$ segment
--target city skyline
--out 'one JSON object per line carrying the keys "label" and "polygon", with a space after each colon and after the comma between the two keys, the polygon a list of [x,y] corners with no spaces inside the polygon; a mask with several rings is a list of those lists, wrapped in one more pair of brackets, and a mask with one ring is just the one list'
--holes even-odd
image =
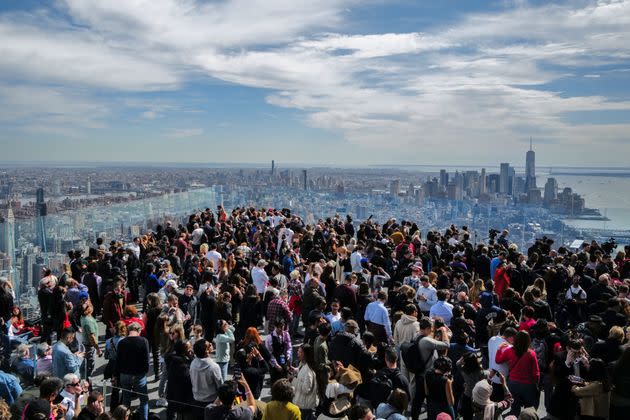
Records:
{"label": "city skyline", "polygon": [[598,208],[587,207],[586,198],[566,184],[560,186],[556,178],[537,173],[535,149],[525,151],[525,171],[519,172],[508,162],[495,163],[499,170],[460,168],[426,172],[405,171],[400,169],[279,168],[273,159],[266,168],[133,168],[123,172],[110,168],[67,168],[63,169],[19,168],[0,170],[0,275],[14,279],[17,290],[31,291],[37,284],[44,265],[59,271],[69,249],[84,249],[98,237],[129,240],[168,220],[184,224],[190,211],[222,204],[227,210],[243,205],[270,208],[292,208],[311,224],[323,215],[353,213],[358,223],[372,214],[378,223],[392,216],[416,221],[421,229],[442,229],[452,223],[470,225],[475,239],[483,240],[491,229],[507,227],[518,236],[523,247],[543,233],[564,243],[565,237],[607,238],[611,235],[630,237],[630,230],[586,229],[571,226],[564,220],[610,221]]}
{"label": "city skyline", "polygon": [[272,161],[323,165],[416,164],[482,165],[491,162],[519,162],[532,137],[539,153],[538,166],[621,166],[630,150],[630,48],[624,40],[630,38],[630,1],[569,0],[552,3],[538,1],[446,2],[329,0],[321,2],[274,0],[252,3],[241,0],[219,2],[160,0],[141,2],[85,0],[25,1],[0,3],[0,33],[4,39],[0,69],[0,144],[5,162],[240,162],[248,164]]}

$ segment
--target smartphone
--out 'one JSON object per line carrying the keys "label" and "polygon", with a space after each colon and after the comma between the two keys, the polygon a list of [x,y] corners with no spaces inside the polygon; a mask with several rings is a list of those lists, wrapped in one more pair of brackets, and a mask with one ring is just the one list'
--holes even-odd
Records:
{"label": "smartphone", "polygon": [[570,383],[578,385],[582,385],[585,383],[584,379],[578,376],[573,375],[569,375],[568,378]]}
{"label": "smartphone", "polygon": [[238,381],[242,378],[242,373],[240,368],[235,366],[233,376],[233,380]]}

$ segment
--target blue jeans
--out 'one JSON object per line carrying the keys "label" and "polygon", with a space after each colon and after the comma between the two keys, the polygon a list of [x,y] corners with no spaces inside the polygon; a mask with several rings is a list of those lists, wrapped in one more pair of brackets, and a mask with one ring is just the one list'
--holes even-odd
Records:
{"label": "blue jeans", "polygon": [[138,396],[140,400],[140,406],[143,415],[143,419],[148,420],[148,396],[147,379],[145,374],[139,375],[121,374],[120,377],[121,384],[119,385],[123,388],[122,397],[122,404],[128,407],[131,407],[131,402],[133,398],[133,394],[129,390],[139,394]]}
{"label": "blue jeans", "polygon": [[81,371],[81,376],[83,379],[87,379],[91,378],[94,369],[95,359],[95,354],[96,352],[95,347],[89,344],[85,344],[85,355],[83,364]]}
{"label": "blue jeans", "polygon": [[158,397],[161,398],[165,398],[167,384],[168,374],[165,363],[162,358],[160,365],[160,373],[158,391]]}
{"label": "blue jeans", "polygon": [[519,415],[521,408],[525,408],[532,407],[537,410],[539,403],[539,394],[536,384],[524,384],[517,382],[508,379],[507,385],[514,399],[511,409],[510,414],[517,416]]}
{"label": "blue jeans", "polygon": [[222,378],[224,382],[227,380],[229,362],[217,362],[221,370]]}

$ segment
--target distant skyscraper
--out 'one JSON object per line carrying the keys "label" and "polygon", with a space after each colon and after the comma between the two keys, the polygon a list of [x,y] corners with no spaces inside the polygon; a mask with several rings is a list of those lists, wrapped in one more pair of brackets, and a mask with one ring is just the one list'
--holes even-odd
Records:
{"label": "distant skyscraper", "polygon": [[62,195],[61,194],[61,183],[60,179],[56,179],[55,182],[55,187],[54,192],[56,196]]}
{"label": "distant skyscraper", "polygon": [[464,178],[463,174],[456,170],[454,178],[454,183],[459,189],[463,191],[464,187]]}
{"label": "distant skyscraper", "polygon": [[558,184],[555,178],[548,178],[546,184],[545,184],[543,201],[546,206],[554,202],[557,198]]}
{"label": "distant skyscraper", "polygon": [[8,208],[4,222],[0,231],[2,234],[2,248],[0,250],[7,254],[10,259],[12,268],[15,268],[15,220],[13,212],[11,208]]}
{"label": "distant skyscraper", "polygon": [[390,183],[390,195],[393,197],[397,197],[400,193],[400,180],[392,180]]}
{"label": "distant skyscraper", "polygon": [[516,196],[523,193],[527,193],[528,191],[525,186],[525,179],[522,177],[518,176],[514,178],[514,182],[512,184],[512,195]]}
{"label": "distant skyscraper", "polygon": [[499,193],[504,194],[509,194],[509,185],[510,171],[510,167],[509,163],[500,163],[499,184]]}
{"label": "distant skyscraper", "polygon": [[92,178],[88,177],[87,181],[86,192],[87,190],[87,195],[91,195],[92,194],[91,179]]}
{"label": "distant skyscraper", "polygon": [[440,171],[439,186],[441,188],[446,188],[446,187],[448,184],[449,180],[449,176],[448,172],[444,169],[441,169]]}
{"label": "distant skyscraper", "polygon": [[532,141],[530,137],[530,149],[527,151],[526,156],[525,182],[525,187],[526,191],[537,188],[536,184],[535,165],[535,153],[532,148]]}
{"label": "distant skyscraper", "polygon": [[16,270],[15,237],[15,218],[12,210],[9,206],[3,225],[3,229],[1,230],[3,237],[4,252],[6,253],[9,259],[9,273],[18,297],[21,291],[21,290]]}
{"label": "distant skyscraper", "polygon": [[32,266],[32,278],[31,280],[33,287],[37,287],[39,284],[39,282],[43,276],[43,271],[46,267],[44,259],[40,257],[36,257],[35,262]]}
{"label": "distant skyscraper", "polygon": [[498,174],[490,174],[488,175],[487,176],[487,192],[492,193],[498,193],[499,191],[500,179],[500,175]]}
{"label": "distant skyscraper", "polygon": [[271,175],[274,175],[275,173],[275,160],[272,160],[271,163]]}
{"label": "distant skyscraper", "polygon": [[426,191],[425,194],[426,197],[433,197],[437,196],[438,191],[439,187],[438,180],[435,178],[428,180],[425,184]]}
{"label": "distant skyscraper", "polygon": [[302,171],[303,175],[303,188],[305,191],[308,190],[308,185],[307,170],[305,169]]}
{"label": "distant skyscraper", "polygon": [[415,204],[419,206],[422,206],[424,203],[425,193],[424,189],[416,189],[414,194],[415,198]]}
{"label": "distant skyscraper", "polygon": [[37,244],[43,252],[46,252],[46,231],[45,224],[47,213],[47,206],[45,202],[44,196],[44,192],[43,188],[38,188],[36,192],[36,199],[37,221],[36,219],[37,227]]}
{"label": "distant skyscraper", "polygon": [[457,183],[454,182],[447,185],[447,196],[449,200],[455,200],[459,201],[463,200],[463,196],[462,191],[460,187]]}
{"label": "distant skyscraper", "polygon": [[30,285],[31,286],[38,286],[39,278],[38,278],[36,283],[33,282],[33,267],[35,263],[35,254],[25,254],[22,258],[21,264],[22,276],[22,280],[25,287]]}
{"label": "distant skyscraper", "polygon": [[479,194],[482,195],[486,193],[486,169],[484,168],[482,168],[479,180]]}

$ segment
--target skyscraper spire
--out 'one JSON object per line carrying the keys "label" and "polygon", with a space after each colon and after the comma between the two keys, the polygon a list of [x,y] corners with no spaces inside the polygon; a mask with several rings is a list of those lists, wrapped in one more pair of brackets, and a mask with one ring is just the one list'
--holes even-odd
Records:
{"label": "skyscraper spire", "polygon": [[535,153],[532,146],[532,139],[530,136],[530,149],[526,153],[525,179],[526,191],[537,188],[536,184],[535,163]]}

